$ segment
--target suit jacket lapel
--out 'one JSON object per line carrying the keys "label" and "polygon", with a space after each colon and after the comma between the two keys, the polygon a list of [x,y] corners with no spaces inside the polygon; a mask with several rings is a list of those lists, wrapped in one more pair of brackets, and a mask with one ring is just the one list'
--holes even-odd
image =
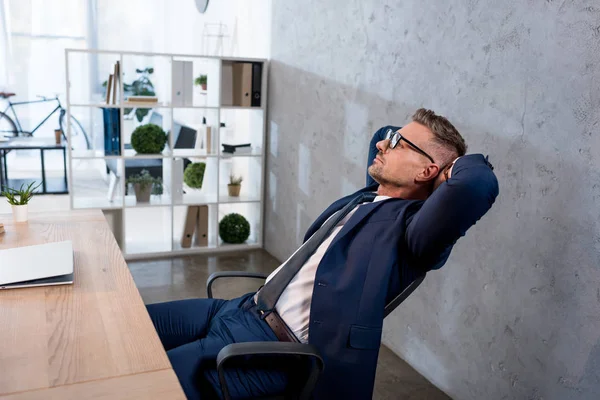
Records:
{"label": "suit jacket lapel", "polygon": [[360,222],[378,207],[382,204],[382,201],[380,201],[367,204],[361,205],[345,224],[341,230],[336,236],[332,243],[330,244],[330,248],[332,247],[354,228]]}
{"label": "suit jacket lapel", "polygon": [[[364,188],[352,194],[342,198],[331,204],[313,223],[309,228],[306,233],[304,238],[304,242],[310,238],[321,226],[332,214],[341,209],[356,196],[361,193],[369,191],[375,191],[379,185],[375,184]],[[355,218],[353,216],[351,219]]]}

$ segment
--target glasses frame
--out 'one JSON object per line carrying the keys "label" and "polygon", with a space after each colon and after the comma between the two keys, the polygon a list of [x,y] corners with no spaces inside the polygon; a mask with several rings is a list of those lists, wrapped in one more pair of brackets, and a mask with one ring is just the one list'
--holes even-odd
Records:
{"label": "glasses frame", "polygon": [[392,129],[388,129],[386,132],[385,140],[389,140],[388,145],[390,149],[394,149],[402,139],[412,148],[419,153],[428,158],[431,162],[435,164],[435,162],[433,158],[423,150],[421,149],[409,140],[402,136],[402,134],[398,131],[393,131]]}

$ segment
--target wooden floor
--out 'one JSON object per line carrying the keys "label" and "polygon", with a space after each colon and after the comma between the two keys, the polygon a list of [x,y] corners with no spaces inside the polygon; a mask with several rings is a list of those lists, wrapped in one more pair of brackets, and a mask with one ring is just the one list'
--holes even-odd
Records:
{"label": "wooden floor", "polygon": [[[200,297],[206,297],[206,280],[211,273],[218,271],[235,271],[242,270],[269,273],[278,266],[279,262],[264,250],[223,255],[207,256],[193,256],[147,261],[133,261],[128,263],[137,286],[145,302],[150,303]],[[433,386],[406,363],[383,345],[380,350],[376,379],[374,399],[381,400],[403,399],[420,400],[445,400],[450,398]],[[256,290],[258,282],[254,279],[222,279],[215,282],[213,293],[215,297],[226,298],[233,298]]]}

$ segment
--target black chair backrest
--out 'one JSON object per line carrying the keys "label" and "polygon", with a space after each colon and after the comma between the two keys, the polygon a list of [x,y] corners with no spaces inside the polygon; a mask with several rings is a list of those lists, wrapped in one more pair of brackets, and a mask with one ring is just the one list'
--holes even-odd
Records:
{"label": "black chair backrest", "polygon": [[425,277],[425,273],[424,275],[419,276],[412,282],[395,298],[391,302],[386,305],[384,312],[384,318],[386,317],[412,293],[423,281]]}

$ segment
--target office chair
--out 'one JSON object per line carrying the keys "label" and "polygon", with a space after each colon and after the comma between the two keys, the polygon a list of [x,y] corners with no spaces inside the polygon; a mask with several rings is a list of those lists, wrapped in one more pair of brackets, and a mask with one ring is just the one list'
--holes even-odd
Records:
{"label": "office chair", "polygon": [[[226,365],[236,361],[242,361],[246,367],[253,365],[254,361],[248,356],[287,357],[300,367],[295,370],[305,369],[304,374],[293,374],[300,377],[289,384],[284,394],[266,398],[262,400],[286,400],[290,399],[301,400],[309,400],[320,375],[324,368],[324,362],[316,347],[310,344],[282,342],[248,342],[244,343],[234,343],[226,346],[217,354],[217,370],[224,399],[231,400],[225,377],[225,371]],[[207,280],[207,298],[213,298],[212,285],[216,279],[228,277],[238,277],[266,279],[268,275],[260,273],[237,271],[226,271],[212,273]],[[410,295],[424,280],[425,274],[419,276],[411,283],[397,296],[385,306],[384,319],[388,315]]]}

